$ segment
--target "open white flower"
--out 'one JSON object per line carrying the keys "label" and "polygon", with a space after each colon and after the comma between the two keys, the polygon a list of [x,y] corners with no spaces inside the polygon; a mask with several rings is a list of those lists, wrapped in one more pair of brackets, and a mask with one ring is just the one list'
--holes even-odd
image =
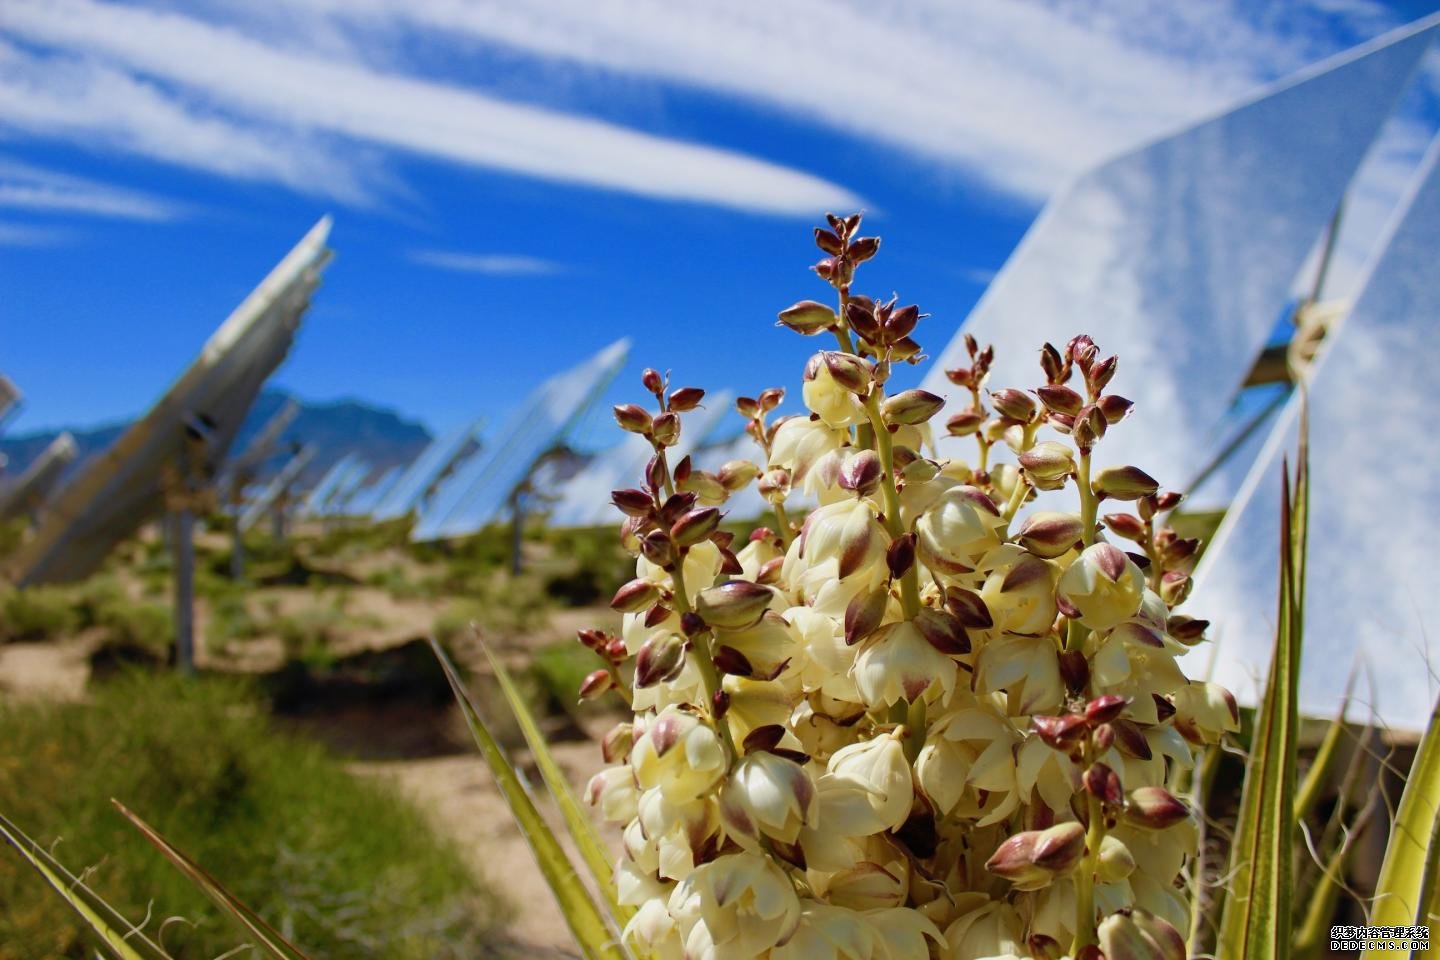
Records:
{"label": "open white flower", "polygon": [[726,766],[724,750],[714,730],[694,715],[671,706],[654,718],[637,739],[632,750],[631,763],[636,779],[643,789],[659,788],[674,802],[685,802],[702,796],[720,781]]}
{"label": "open white flower", "polygon": [[816,789],[808,772],[794,760],[765,751],[756,751],[743,756],[732,770],[720,797],[720,811],[730,832],[743,842],[756,843],[762,835],[794,844],[802,827],[815,821],[817,805]]}
{"label": "open white flower", "polygon": [[827,764],[827,773],[818,780],[817,785],[821,800],[821,823],[824,830],[850,836],[860,836],[898,828],[908,819],[913,802],[913,784],[911,768],[898,739],[891,735],[881,734],[869,740],[853,744],[836,752]]}
{"label": "open white flower", "polygon": [[1058,584],[1058,594],[1070,607],[1078,612],[1080,622],[1092,631],[1107,631],[1135,615],[1141,606],[1145,590],[1145,578],[1138,566],[1117,547],[1105,542],[1089,545],[1066,569]]}
{"label": "open white flower", "polygon": [[937,574],[956,575],[974,572],[983,556],[1000,544],[1000,533],[1004,526],[1004,521],[995,505],[984,492],[973,486],[959,485],[945,490],[919,519],[916,526],[921,557]]}
{"label": "open white flower", "polygon": [[669,902],[670,914],[675,917],[684,937],[687,957],[744,960],[762,956],[767,951],[791,938],[800,923],[800,902],[788,877],[766,856],[756,853],[740,853],[721,856],[700,866],[675,889]]}
{"label": "open white flower", "polygon": [[796,931],[788,941],[771,950],[770,960],[872,960],[876,953],[878,936],[872,925],[860,914],[853,910],[836,907],[816,900],[804,900],[801,905],[800,919]]}
{"label": "open white flower", "polygon": [[912,621],[885,625],[867,644],[856,660],[853,669],[853,677],[862,700],[870,707],[887,706],[903,700],[912,702],[922,698],[948,697],[953,690],[958,669],[954,660],[939,651],[927,641]]}
{"label": "open white flower", "polygon": [[943,814],[958,813],[983,827],[1004,819],[1018,806],[1015,748],[1022,738],[1013,723],[990,705],[976,705],[949,713],[932,725],[915,764],[916,777],[925,793]]}

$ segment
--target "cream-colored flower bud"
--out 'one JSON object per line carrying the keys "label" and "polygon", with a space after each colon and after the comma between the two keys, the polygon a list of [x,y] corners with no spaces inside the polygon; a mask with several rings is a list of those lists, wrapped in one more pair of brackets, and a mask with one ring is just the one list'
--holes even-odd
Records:
{"label": "cream-colored flower bud", "polygon": [[724,772],[726,764],[724,750],[715,731],[691,713],[670,706],[653,719],[636,741],[630,763],[642,789],[659,788],[674,802],[683,802],[703,795],[718,783]]}
{"label": "cream-colored flower bud", "polygon": [[1097,543],[1087,547],[1062,575],[1058,587],[1061,598],[1078,613],[1080,622],[1093,631],[1107,631],[1134,615],[1140,608],[1145,588],[1145,577],[1136,564],[1117,548],[1107,543]]}
{"label": "cream-colored flower bud", "polygon": [[811,420],[806,417],[790,417],[781,420],[777,425],[771,445],[768,466],[772,468],[783,468],[789,470],[794,484],[805,486],[811,471],[824,460],[835,457],[848,441],[848,433],[831,427],[822,420]]}
{"label": "cream-colored flower bud", "polygon": [[890,857],[883,863],[865,859],[852,867],[828,875],[822,888],[826,899],[837,906],[859,911],[901,906],[906,900],[910,879],[909,865],[902,858]]}
{"label": "cream-colored flower bud", "polygon": [[1098,940],[1107,960],[1186,960],[1186,945],[1184,939],[1172,925],[1147,911],[1137,909],[1115,913],[1104,919],[1098,929]]}
{"label": "cream-colored flower bud", "polygon": [[994,503],[978,488],[962,485],[949,488],[926,510],[916,524],[921,560],[940,574],[961,574],[973,571],[983,556],[999,544],[1004,521]]}
{"label": "cream-colored flower bud", "polygon": [[1027,517],[1017,535],[1018,543],[1037,556],[1048,559],[1058,558],[1069,552],[1083,537],[1083,522],[1079,514],[1052,512],[1036,512]]}
{"label": "cream-colored flower bud", "polygon": [[820,508],[807,517],[795,545],[809,570],[833,560],[836,568],[828,576],[866,580],[879,570],[882,574],[886,560],[886,545],[891,541],[876,517],[876,507],[867,499],[845,499]]}
{"label": "cream-colored flower bud", "polygon": [[1241,728],[1238,706],[1231,692],[1218,684],[1206,682],[1193,682],[1176,690],[1171,698],[1176,711],[1173,721],[1174,727],[1190,742],[1198,744],[1217,744],[1225,732],[1236,732]]}
{"label": "cream-colored flower bud", "polygon": [[[830,427],[840,429],[867,422],[868,417],[862,402],[857,395],[862,380],[868,380],[868,370],[861,376],[862,363],[856,364],[841,360],[829,361],[835,354],[822,353],[813,358],[806,368],[806,378],[801,389],[805,405]],[[844,378],[843,383],[836,375],[837,368]]]}
{"label": "cream-colored flower bud", "polygon": [[750,539],[735,555],[743,570],[740,578],[749,581],[757,581],[766,565],[772,561],[784,557],[773,536]]}
{"label": "cream-colored flower bud", "polygon": [[1006,901],[989,901],[963,914],[946,928],[944,936],[950,947],[952,956],[958,960],[989,960],[1008,957],[1026,957],[1029,953],[1024,942],[1025,924],[1013,906]]}
{"label": "cream-colored flower bud", "polygon": [[1075,469],[1073,449],[1067,444],[1055,441],[1043,441],[1017,457],[1020,465],[1035,484],[1042,489],[1058,489]]}
{"label": "cream-colored flower bud", "polygon": [[1061,572],[1056,564],[1038,557],[1016,544],[1004,544],[986,554],[981,561],[981,567],[989,572],[978,594],[990,613],[994,625],[983,634],[989,636],[1004,633],[1035,635],[1048,631],[1057,616],[1055,591]]}
{"label": "cream-colored flower bud", "polygon": [[816,791],[809,774],[795,761],[770,752],[760,751],[748,754],[733,767],[720,798],[720,812],[731,833],[742,841],[757,842],[762,834],[786,843],[795,843],[802,826],[814,821],[816,814]]}
{"label": "cream-colored flower bud", "polygon": [[1015,834],[1002,843],[986,864],[986,870],[1010,880],[1018,890],[1037,890],[1049,885],[1055,877],[1069,872],[1079,863],[1085,852],[1085,828],[1077,822],[1070,821],[1037,831],[1024,831]]}
{"label": "cream-colored flower bud", "polygon": [[1113,834],[1107,834],[1102,841],[1098,862],[1097,876],[1104,883],[1116,883],[1126,879],[1135,871],[1137,864],[1125,843]]}
{"label": "cream-colored flower bud", "polygon": [[721,856],[696,868],[694,872],[675,888],[668,906],[684,934],[687,957],[743,958],[764,956],[770,949],[789,940],[799,926],[800,902],[790,881],[781,868],[762,854],[744,852]]}
{"label": "cream-colored flower bud", "polygon": [[765,611],[778,597],[773,589],[745,580],[735,579],[703,590],[697,596],[695,610],[706,623],[714,628],[739,629],[750,626],[758,622]]}
{"label": "cream-colored flower bud", "polygon": [[912,702],[923,698],[946,697],[953,691],[958,667],[952,658],[940,652],[926,640],[913,621],[884,625],[856,659],[853,671],[856,686],[864,703],[871,708],[891,705],[901,700]]}
{"label": "cream-colored flower bud", "polygon": [[602,815],[607,821],[621,823],[628,822],[636,816],[640,792],[630,766],[623,765],[604,768],[588,782],[585,797],[590,805],[599,807]]}
{"label": "cream-colored flower bud", "polygon": [[820,824],[825,831],[834,830],[844,836],[862,836],[899,828],[908,819],[914,799],[911,767],[897,738],[890,734],[880,734],[871,739],[841,749],[832,756],[817,786],[822,799]]}

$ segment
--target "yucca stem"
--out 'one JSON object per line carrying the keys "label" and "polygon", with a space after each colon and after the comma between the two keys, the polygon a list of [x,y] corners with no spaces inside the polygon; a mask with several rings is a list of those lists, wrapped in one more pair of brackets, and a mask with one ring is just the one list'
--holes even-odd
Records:
{"label": "yucca stem", "polygon": [[1081,515],[1083,530],[1083,545],[1088,546],[1095,542],[1097,523],[1098,501],[1091,488],[1091,452],[1087,449],[1081,449],[1078,459],[1077,483],[1081,505]]}
{"label": "yucca stem", "polygon": [[[700,631],[692,639],[694,647],[691,653],[694,657],[701,674],[708,706],[717,732],[726,748],[728,758],[732,761],[739,756],[727,721],[714,715],[716,695],[722,690],[722,681],[714,662],[708,631]],[[677,559],[674,569],[671,572],[674,589],[674,601],[677,611],[682,614],[691,612],[683,572],[684,555]]]}

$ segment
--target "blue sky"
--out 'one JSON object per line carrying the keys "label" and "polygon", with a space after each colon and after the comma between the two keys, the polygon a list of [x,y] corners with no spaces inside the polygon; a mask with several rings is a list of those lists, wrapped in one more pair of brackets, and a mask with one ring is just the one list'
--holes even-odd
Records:
{"label": "blue sky", "polygon": [[[642,365],[673,369],[678,381],[747,392],[778,384],[793,388],[812,343],[772,326],[776,310],[827,289],[805,270],[815,257],[809,228],[825,210],[863,207],[886,246],[860,286],[873,293],[896,292],[934,315],[919,336],[934,352],[943,346],[1053,188],[1092,163],[1213,111],[1254,88],[1440,6],[1355,0],[1267,3],[767,0],[763,5],[677,1],[299,0],[258,13],[238,0],[175,4],[68,0],[7,0],[0,8],[0,365],[28,394],[13,431],[110,420],[143,411],[272,263],[324,212],[334,213],[337,256],[278,384],[313,400],[352,396],[399,409],[439,431],[483,413],[494,422],[538,381],[624,334],[636,339],[631,369],[611,393],[632,397]],[[1437,113],[1425,97],[1374,164],[1353,219],[1378,222],[1426,140]]]}

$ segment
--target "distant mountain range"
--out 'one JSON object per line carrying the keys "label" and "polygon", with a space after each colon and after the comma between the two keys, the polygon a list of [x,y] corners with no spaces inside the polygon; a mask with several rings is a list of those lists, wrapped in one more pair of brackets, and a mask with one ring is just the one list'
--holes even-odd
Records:
{"label": "distant mountain range", "polygon": [[[377,469],[410,463],[431,440],[430,432],[418,422],[404,418],[395,411],[377,408],[355,400],[319,403],[300,400],[299,412],[280,437],[278,462],[296,445],[310,444],[316,453],[302,479],[302,485],[314,484],[340,457],[352,452]],[[50,444],[61,430],[47,431],[0,436],[0,453],[8,458],[7,472],[13,477]],[[277,390],[262,391],[238,435],[231,454],[243,451],[257,432],[292,398],[290,394]],[[93,427],[69,427],[80,451],[72,470],[78,469],[90,456],[103,451],[118,438],[129,422],[121,422]]]}

